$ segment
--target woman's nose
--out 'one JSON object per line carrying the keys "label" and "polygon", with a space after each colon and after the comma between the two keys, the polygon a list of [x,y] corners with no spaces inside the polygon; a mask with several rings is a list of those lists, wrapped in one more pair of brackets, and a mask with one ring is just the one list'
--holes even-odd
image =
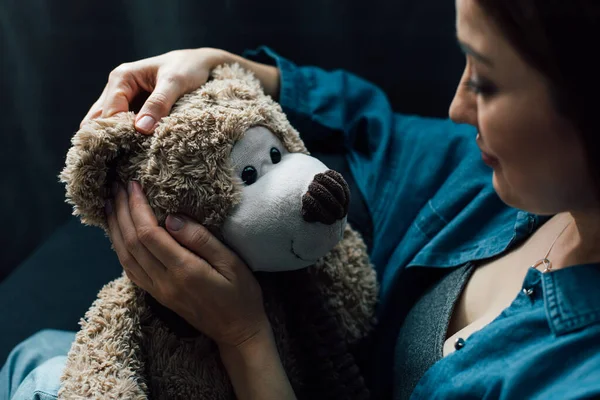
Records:
{"label": "woman's nose", "polygon": [[457,123],[464,123],[477,126],[477,102],[476,95],[468,88],[467,83],[470,73],[468,65],[464,71],[449,109],[449,115],[450,119]]}

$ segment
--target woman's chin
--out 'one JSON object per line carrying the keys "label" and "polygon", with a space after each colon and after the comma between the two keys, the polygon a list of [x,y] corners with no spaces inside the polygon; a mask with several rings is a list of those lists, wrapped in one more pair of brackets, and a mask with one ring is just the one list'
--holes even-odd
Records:
{"label": "woman's chin", "polygon": [[507,184],[495,169],[492,176],[492,181],[493,187],[495,191],[501,200],[506,204],[512,207],[519,208],[519,202],[518,200]]}
{"label": "woman's chin", "polygon": [[521,195],[510,185],[506,182],[501,173],[494,171],[492,181],[494,190],[502,201],[507,205],[513,208],[525,211],[533,214],[542,215],[551,215],[559,211],[554,211],[554,204],[550,204],[547,202],[541,202],[530,196],[531,197],[524,196],[525,193],[521,192]]}

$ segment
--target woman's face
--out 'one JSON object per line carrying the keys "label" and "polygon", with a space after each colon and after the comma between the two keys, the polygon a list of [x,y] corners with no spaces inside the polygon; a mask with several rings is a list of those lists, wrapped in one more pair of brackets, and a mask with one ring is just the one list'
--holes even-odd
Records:
{"label": "woman's face", "polygon": [[511,206],[539,214],[552,214],[591,207],[594,203],[593,186],[585,159],[584,147],[573,125],[559,114],[551,99],[548,83],[542,74],[528,65],[502,35],[500,31],[474,0],[456,0],[457,37],[466,55],[466,67],[450,108],[450,118],[456,122],[474,125],[479,132],[477,139],[484,159],[493,169],[493,185],[502,200]]}

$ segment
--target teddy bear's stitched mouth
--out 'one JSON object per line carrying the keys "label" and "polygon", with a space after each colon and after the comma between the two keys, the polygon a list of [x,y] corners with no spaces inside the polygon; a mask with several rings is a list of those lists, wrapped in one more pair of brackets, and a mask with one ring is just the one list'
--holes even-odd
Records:
{"label": "teddy bear's stitched mouth", "polygon": [[291,243],[291,253],[297,258],[303,261],[308,262],[314,263],[318,261],[318,259],[313,260],[309,259],[302,258],[300,255],[295,252],[294,247],[294,242],[292,238]]}

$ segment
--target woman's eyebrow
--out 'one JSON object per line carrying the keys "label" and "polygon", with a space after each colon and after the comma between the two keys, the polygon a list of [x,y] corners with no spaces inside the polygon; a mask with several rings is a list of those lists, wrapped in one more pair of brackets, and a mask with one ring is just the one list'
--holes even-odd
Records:
{"label": "woman's eyebrow", "polygon": [[475,59],[489,66],[489,67],[493,67],[493,62],[487,57],[476,51],[471,47],[467,44],[458,39],[457,38],[458,44],[461,49],[465,54],[470,55]]}

